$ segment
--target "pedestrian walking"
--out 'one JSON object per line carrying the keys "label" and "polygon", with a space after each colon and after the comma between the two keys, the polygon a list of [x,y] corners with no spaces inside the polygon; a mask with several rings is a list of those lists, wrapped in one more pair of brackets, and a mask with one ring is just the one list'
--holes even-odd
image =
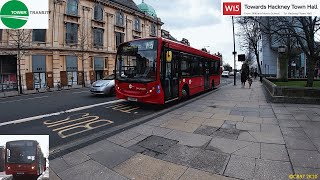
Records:
{"label": "pedestrian walking", "polygon": [[244,88],[245,87],[245,83],[247,79],[247,75],[245,71],[242,70],[241,73],[241,82],[242,86],[240,87]]}
{"label": "pedestrian walking", "polygon": [[254,79],[256,79],[258,74],[255,70],[254,75]]}

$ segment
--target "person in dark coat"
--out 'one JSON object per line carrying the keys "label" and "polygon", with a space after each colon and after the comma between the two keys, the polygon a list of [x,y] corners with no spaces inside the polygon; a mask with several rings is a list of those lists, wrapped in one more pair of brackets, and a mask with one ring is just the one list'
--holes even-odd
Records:
{"label": "person in dark coat", "polygon": [[244,88],[246,80],[247,80],[247,76],[246,72],[242,70],[241,73],[241,80],[242,88]]}

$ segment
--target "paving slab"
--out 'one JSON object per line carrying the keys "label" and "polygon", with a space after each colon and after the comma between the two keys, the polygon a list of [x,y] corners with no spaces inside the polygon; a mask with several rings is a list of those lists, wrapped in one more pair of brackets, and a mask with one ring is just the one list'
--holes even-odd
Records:
{"label": "paving slab", "polygon": [[164,153],[172,147],[176,145],[179,142],[174,140],[173,140],[157,136],[149,136],[149,137],[145,139],[137,144],[138,145],[147,149],[149,149],[160,153]]}
{"label": "paving slab", "polygon": [[233,128],[220,128],[214,132],[209,136],[213,137],[222,138],[232,139],[236,140],[238,137],[240,133],[240,130]]}
{"label": "paving slab", "polygon": [[275,118],[265,118],[267,117],[261,119],[263,119],[263,124],[278,124],[278,120]]}
{"label": "paving slab", "polygon": [[225,121],[226,120],[216,119],[209,119],[205,120],[202,124],[203,125],[215,127],[219,127],[218,128],[222,126]]}
{"label": "paving slab", "polygon": [[102,150],[106,148],[108,148],[108,147],[111,142],[106,140],[102,140],[102,141],[97,142],[93,144],[87,146],[80,149],[78,150],[84,154],[88,155],[94,153],[95,153]]}
{"label": "paving slab", "polygon": [[213,113],[209,113],[201,112],[187,111],[189,112],[186,112],[182,115],[187,116],[188,116],[192,118],[193,117],[198,117],[209,118],[213,116]]}
{"label": "paving slab", "polygon": [[295,120],[284,120],[280,119],[278,120],[279,122],[280,127],[291,127],[292,128],[297,127],[301,127],[299,123]]}
{"label": "paving slab", "polygon": [[209,126],[201,125],[203,126],[201,126],[193,132],[196,134],[197,134],[209,136],[215,132],[217,129],[218,131],[218,128]]}
{"label": "paving slab", "polygon": [[200,124],[187,123],[183,122],[175,121],[170,121],[168,122],[163,125],[161,125],[161,127],[165,127],[165,128],[178,130],[188,132],[194,132],[199,126],[200,128]]}
{"label": "paving slab", "polygon": [[201,152],[197,154],[198,155],[194,158],[192,160],[190,164],[191,167],[205,171],[206,171],[217,174],[222,174],[229,159],[229,155],[225,153],[218,152],[207,150],[201,150]]}
{"label": "paving slab", "polygon": [[136,153],[128,149],[112,143],[109,143],[109,144],[108,148],[102,150],[95,153],[90,154],[89,157],[94,160],[105,166],[109,168],[112,168],[116,166],[126,160],[135,155]]}
{"label": "paving slab", "polygon": [[70,165],[66,163],[64,159],[61,157],[51,160],[50,161],[50,169],[52,169],[56,174],[57,172],[57,174],[62,172],[71,167]]}
{"label": "paving slab", "polygon": [[251,123],[262,124],[263,122],[263,118],[257,117],[247,117],[249,116],[246,117],[245,115],[243,123],[244,122]]}
{"label": "paving slab", "polygon": [[297,137],[301,137],[308,138],[305,132],[304,132],[303,128],[287,128],[281,127],[281,130],[284,136]]}
{"label": "paving slab", "polygon": [[320,168],[320,160],[319,162],[320,157],[320,153],[317,151],[299,150],[288,149],[289,155],[293,166],[295,167],[312,168]]}
{"label": "paving slab", "polygon": [[281,135],[281,130],[279,126],[280,125],[268,124],[261,124],[261,132],[271,133],[273,134],[277,134]]}
{"label": "paving slab", "polygon": [[255,140],[256,138],[257,142],[268,143],[281,144],[285,144],[285,143],[283,139],[282,135],[269,133],[267,132],[249,132],[254,138]]}
{"label": "paving slab", "polygon": [[297,137],[287,136],[283,136],[286,143],[287,148],[292,149],[309,150],[317,150],[316,148],[310,139],[305,137]]}
{"label": "paving slab", "polygon": [[53,170],[49,169],[49,176],[50,180],[61,180],[56,174]]}
{"label": "paving slab", "polygon": [[223,138],[213,138],[209,144],[206,149],[213,150],[219,152],[229,153],[230,154],[251,144],[253,144],[253,142],[249,142],[245,141],[235,140]]}
{"label": "paving slab", "polygon": [[268,160],[288,161],[289,161],[289,159],[287,151],[285,145],[273,144],[269,144],[261,143],[261,159]]}
{"label": "paving slab", "polygon": [[78,151],[74,151],[63,156],[64,161],[70,166],[74,166],[82,163],[90,159],[90,157],[81,152],[77,150]]}
{"label": "paving slab", "polygon": [[154,158],[147,156],[139,154],[138,154],[114,168],[115,171],[120,174],[129,178],[130,179],[141,179],[145,180],[164,179],[177,179],[182,176],[182,175],[187,169],[187,167],[175,164]]}
{"label": "paving slab", "polygon": [[311,139],[315,138],[319,138],[320,136],[320,130],[319,132],[320,126],[320,122],[315,122],[303,121],[299,121],[299,123],[303,128],[305,132]]}
{"label": "paving slab", "polygon": [[77,180],[84,179],[101,180],[112,179],[127,180],[127,178],[122,176],[115,172],[92,160],[90,160],[83,163],[73,167],[63,172],[56,174],[63,180]]}
{"label": "paving slab", "polygon": [[237,121],[236,128],[240,130],[253,131],[260,132],[260,124],[252,123],[238,122]]}
{"label": "paving slab", "polygon": [[289,175],[293,173],[292,170],[291,164],[288,162],[277,161],[273,161],[257,159],[256,162],[255,172],[254,179],[261,180],[268,180],[273,179],[282,180],[287,180],[289,176]]}
{"label": "paving slab", "polygon": [[306,114],[302,114],[301,113],[297,114],[293,114],[293,115],[295,119],[295,120],[302,121],[311,121],[311,120]]}
{"label": "paving slab", "polygon": [[172,129],[170,129],[159,127],[152,126],[148,125],[140,125],[138,126],[131,129],[131,130],[137,133],[148,136],[153,135],[160,136],[164,136],[172,131]]}
{"label": "paving slab", "polygon": [[188,123],[201,124],[207,120],[207,118],[199,117],[192,117],[191,119],[186,122]]}
{"label": "paving slab", "polygon": [[194,147],[199,147],[203,146],[209,142],[212,138],[211,137],[197,134],[190,133],[174,130],[173,131],[163,137],[170,139],[179,141],[179,144]]}
{"label": "paving slab", "polygon": [[291,114],[276,114],[277,119],[280,120],[278,119],[287,120],[295,120],[294,116]]}
{"label": "paving slab", "polygon": [[253,143],[243,148],[238,150],[233,153],[235,155],[237,155],[245,157],[259,158],[261,157],[260,154],[261,150],[260,147],[260,143]]}
{"label": "paving slab", "polygon": [[224,175],[236,178],[243,179],[252,179],[254,175],[255,161],[255,159],[253,158],[244,157],[240,156],[232,155],[224,173]]}
{"label": "paving slab", "polygon": [[246,111],[242,112],[242,115],[245,117],[260,117],[260,113],[258,112],[251,112]]}
{"label": "paving slab", "polygon": [[206,172],[202,171],[192,168],[188,168],[186,172],[178,179],[181,180],[236,180],[236,179],[223,176]]}
{"label": "paving slab", "polygon": [[190,167],[191,165],[192,160],[200,153],[202,152],[200,148],[194,148],[181,145],[176,145],[172,147],[167,151],[166,152],[166,156],[163,157],[162,160],[168,161],[173,163],[182,165]]}
{"label": "paving slab", "polygon": [[257,141],[249,132],[245,131],[241,131],[238,137],[238,140],[245,141],[253,142],[257,142]]}

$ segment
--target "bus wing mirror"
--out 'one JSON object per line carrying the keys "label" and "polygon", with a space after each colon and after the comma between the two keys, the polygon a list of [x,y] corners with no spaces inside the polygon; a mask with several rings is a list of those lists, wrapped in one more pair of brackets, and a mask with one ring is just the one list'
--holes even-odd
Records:
{"label": "bus wing mirror", "polygon": [[172,51],[167,51],[166,54],[166,60],[167,62],[171,62],[172,60]]}

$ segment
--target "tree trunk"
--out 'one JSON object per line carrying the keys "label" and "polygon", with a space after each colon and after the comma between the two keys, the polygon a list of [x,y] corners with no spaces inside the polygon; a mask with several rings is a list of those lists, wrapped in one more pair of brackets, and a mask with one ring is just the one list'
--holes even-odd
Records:
{"label": "tree trunk", "polygon": [[311,57],[307,60],[309,60],[308,73],[308,75],[306,87],[313,87],[313,83],[315,74],[315,72],[316,58],[312,57]]}
{"label": "tree trunk", "polygon": [[259,55],[256,51],[255,54],[258,66],[260,79],[260,82],[262,82],[262,73],[260,64]]}
{"label": "tree trunk", "polygon": [[18,74],[19,88],[19,94],[23,94],[22,87],[21,72],[21,63],[20,50],[18,46],[18,51],[17,55],[18,61]]}

